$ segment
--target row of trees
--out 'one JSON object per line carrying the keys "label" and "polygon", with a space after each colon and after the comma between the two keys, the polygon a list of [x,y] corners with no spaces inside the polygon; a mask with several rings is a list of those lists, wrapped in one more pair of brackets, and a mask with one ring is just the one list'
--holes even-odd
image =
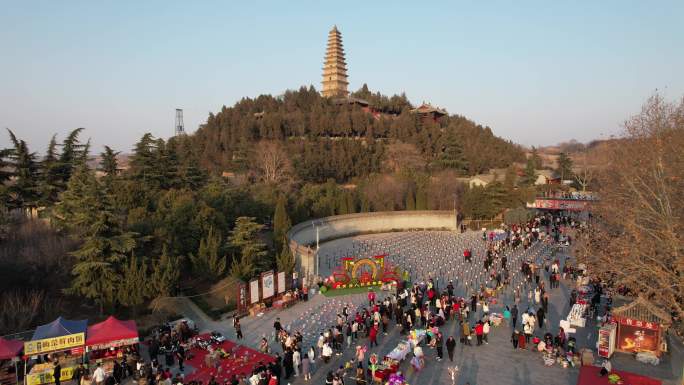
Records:
{"label": "row of trees", "polygon": [[582,240],[580,251],[581,259],[590,265],[590,270],[614,285],[624,285],[632,291],[649,299],[661,308],[670,310],[677,320],[684,320],[684,244],[682,240],[684,229],[684,202],[681,198],[684,192],[684,98],[678,103],[668,102],[656,94],[644,106],[641,112],[627,121],[622,136],[603,145],[603,167],[597,175],[599,192],[602,198],[596,207],[595,220],[591,230]]}

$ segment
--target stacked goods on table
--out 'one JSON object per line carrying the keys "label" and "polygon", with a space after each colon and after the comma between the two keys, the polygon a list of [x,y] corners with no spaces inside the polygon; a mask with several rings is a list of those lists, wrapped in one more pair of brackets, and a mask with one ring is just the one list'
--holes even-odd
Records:
{"label": "stacked goods on table", "polygon": [[[197,335],[197,340],[203,342],[190,350],[186,363],[194,368],[194,372],[186,376],[186,381],[200,381],[207,383],[213,375],[218,383],[222,383],[231,379],[234,374],[240,376],[249,376],[252,372],[254,368],[260,364],[266,365],[275,361],[273,357],[255,350],[235,343],[227,340],[210,344],[206,344],[210,339],[210,334]],[[206,346],[206,349],[199,346]]]}

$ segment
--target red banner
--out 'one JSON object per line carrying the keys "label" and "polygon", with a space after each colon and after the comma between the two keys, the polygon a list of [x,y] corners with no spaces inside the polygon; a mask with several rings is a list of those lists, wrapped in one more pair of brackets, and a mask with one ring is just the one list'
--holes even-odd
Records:
{"label": "red banner", "polygon": [[589,209],[590,203],[589,201],[583,200],[557,199],[535,199],[534,203],[527,203],[528,208],[556,210],[579,211],[584,211]]}
{"label": "red banner", "polygon": [[631,326],[639,328],[647,329],[656,331],[659,330],[660,325],[658,323],[654,323],[637,320],[628,318],[621,318],[615,317],[621,325]]}

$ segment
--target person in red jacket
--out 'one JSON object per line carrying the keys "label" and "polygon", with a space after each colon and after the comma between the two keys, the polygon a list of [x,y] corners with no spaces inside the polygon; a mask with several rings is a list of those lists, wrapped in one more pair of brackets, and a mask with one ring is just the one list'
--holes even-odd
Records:
{"label": "person in red jacket", "polygon": [[465,249],[463,253],[463,254],[465,261],[470,262],[472,262],[471,257],[471,251],[469,249]]}
{"label": "person in red jacket", "polygon": [[376,296],[375,297],[375,292],[370,289],[369,288],[368,296],[369,306],[371,306],[374,304]]}
{"label": "person in red jacket", "polygon": [[484,331],[483,330],[483,325],[481,321],[478,321],[475,326],[475,332],[477,340],[477,346],[483,345],[482,344]]}
{"label": "person in red jacket", "polygon": [[376,325],[373,325],[370,329],[369,333],[370,345],[371,349],[373,346],[374,343],[376,347],[377,345],[378,347],[377,338],[378,329]]}

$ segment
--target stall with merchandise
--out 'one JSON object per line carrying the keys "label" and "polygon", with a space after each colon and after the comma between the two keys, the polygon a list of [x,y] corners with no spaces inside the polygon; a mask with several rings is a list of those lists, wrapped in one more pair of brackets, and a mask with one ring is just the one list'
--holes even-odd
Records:
{"label": "stall with merchandise", "polygon": [[112,316],[102,322],[88,327],[87,332],[86,347],[88,362],[93,363],[101,363],[106,373],[112,373],[115,360],[121,360],[126,352],[129,354],[137,354],[139,338],[137,327],[135,321],[122,321]]}
{"label": "stall with merchandise", "polygon": [[615,350],[621,352],[631,353],[644,356],[651,356],[660,357],[663,352],[667,350],[665,333],[672,323],[672,320],[669,314],[663,310],[655,306],[643,297],[639,297],[630,303],[620,307],[614,308],[612,314],[613,322],[617,324],[617,341]]}
{"label": "stall with merchandise", "polygon": [[0,384],[3,385],[18,384],[18,364],[20,360],[20,354],[23,348],[23,342],[16,340],[8,340],[0,337]]}
{"label": "stall with merchandise", "polygon": [[38,327],[35,331],[31,340],[24,343],[24,354],[27,361],[25,368],[31,368],[24,380],[26,385],[40,385],[54,382],[53,374],[57,362],[61,368],[61,381],[65,382],[72,378],[75,368],[83,361],[84,349],[86,340],[87,320],[69,320],[59,317],[55,321]]}

